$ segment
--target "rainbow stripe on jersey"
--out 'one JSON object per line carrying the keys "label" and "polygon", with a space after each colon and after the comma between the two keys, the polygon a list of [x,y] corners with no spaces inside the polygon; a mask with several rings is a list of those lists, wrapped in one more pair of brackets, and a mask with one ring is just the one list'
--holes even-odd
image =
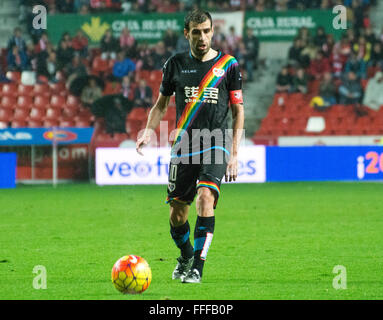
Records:
{"label": "rainbow stripe on jersey", "polygon": [[204,90],[207,88],[217,88],[222,80],[223,80],[227,70],[234,65],[238,65],[237,61],[232,55],[225,54],[215,63],[207,73],[200,83],[198,87],[199,87],[198,96],[194,99],[194,102],[188,102],[185,107],[183,112],[177,124],[177,129],[173,145],[180,141],[184,132],[189,128],[200,111],[204,103]]}

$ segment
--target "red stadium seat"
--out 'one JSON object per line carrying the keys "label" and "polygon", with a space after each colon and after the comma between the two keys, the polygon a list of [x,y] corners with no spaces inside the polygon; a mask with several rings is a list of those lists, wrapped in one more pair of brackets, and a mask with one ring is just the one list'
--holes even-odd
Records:
{"label": "red stadium seat", "polygon": [[61,109],[55,108],[48,108],[46,114],[45,119],[50,120],[59,120],[61,116]]}
{"label": "red stadium seat", "polygon": [[96,73],[96,74],[105,73],[110,69],[110,66],[108,60],[102,60],[100,56],[96,56],[93,61],[92,66],[92,71]]}
{"label": "red stadium seat", "polygon": [[33,104],[33,98],[29,96],[19,96],[17,100],[17,107],[24,108],[32,108]]}
{"label": "red stadium seat", "polygon": [[0,121],[4,121],[8,122],[12,120],[13,116],[13,110],[8,108],[6,109],[1,108],[0,111]]}
{"label": "red stadium seat", "polygon": [[13,119],[16,120],[21,120],[26,121],[29,117],[30,110],[26,108],[16,108],[14,112]]}
{"label": "red stadium seat", "polygon": [[5,96],[17,96],[17,85],[14,83],[7,83],[3,85],[2,90],[2,95]]}
{"label": "red stadium seat", "polygon": [[13,120],[11,123],[11,127],[14,128],[26,128],[27,126],[27,122],[24,120]]}
{"label": "red stadium seat", "polygon": [[45,116],[45,109],[37,108],[32,108],[29,115],[29,119],[32,120],[38,120],[42,121]]}
{"label": "red stadium seat", "polygon": [[75,126],[80,128],[91,127],[91,122],[88,120],[82,119],[84,120],[78,120],[75,122]]}
{"label": "red stadium seat", "polygon": [[75,117],[78,113],[78,109],[73,108],[69,108],[67,107],[62,110],[62,113],[65,118],[74,119]]}
{"label": "red stadium seat", "polygon": [[27,125],[28,125],[29,128],[38,128],[43,127],[43,125],[42,121],[36,120],[29,120]]}
{"label": "red stadium seat", "polygon": [[34,107],[37,108],[45,109],[49,108],[50,104],[50,100],[48,96],[44,95],[36,95],[34,99]]}
{"label": "red stadium seat", "polygon": [[34,94],[34,86],[19,84],[18,87],[17,91],[17,95],[22,96],[33,96]]}
{"label": "red stadium seat", "polygon": [[68,120],[64,119],[66,120],[61,120],[59,124],[60,127],[75,127],[75,122],[72,120]]}
{"label": "red stadium seat", "polygon": [[48,84],[36,84],[35,83],[33,92],[35,96],[50,96],[50,88]]}
{"label": "red stadium seat", "polygon": [[79,100],[76,96],[72,95],[68,95],[67,99],[66,100],[66,106],[69,108],[73,107],[78,108],[80,104],[81,104]]}
{"label": "red stadium seat", "polygon": [[59,121],[57,120],[51,119],[47,119],[43,121],[43,127],[47,128],[58,127],[59,125]]}
{"label": "red stadium seat", "polygon": [[66,91],[65,84],[63,82],[59,82],[57,83],[53,83],[49,84],[50,90],[52,94],[61,95],[66,95],[67,93],[67,89]]}
{"label": "red stadium seat", "polygon": [[15,71],[9,71],[6,73],[6,77],[11,80],[15,82],[20,82],[21,78],[21,72]]}
{"label": "red stadium seat", "polygon": [[51,107],[56,108],[65,108],[66,104],[65,106],[66,101],[65,97],[64,97],[60,95],[54,94],[56,95],[52,95],[50,103]]}

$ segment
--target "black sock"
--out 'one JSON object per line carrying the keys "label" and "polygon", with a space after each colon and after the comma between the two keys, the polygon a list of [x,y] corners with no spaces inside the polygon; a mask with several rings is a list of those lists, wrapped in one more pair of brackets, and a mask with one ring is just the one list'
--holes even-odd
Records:
{"label": "black sock", "polygon": [[196,268],[199,272],[202,278],[202,273],[208,250],[212,241],[214,231],[215,221],[215,216],[207,217],[202,217],[198,216],[195,228],[194,235],[194,260],[192,268]]}
{"label": "black sock", "polygon": [[172,238],[177,246],[181,251],[181,256],[184,258],[191,258],[193,255],[193,247],[190,242],[190,226],[187,220],[186,223],[183,225],[176,227],[171,226],[170,231]]}

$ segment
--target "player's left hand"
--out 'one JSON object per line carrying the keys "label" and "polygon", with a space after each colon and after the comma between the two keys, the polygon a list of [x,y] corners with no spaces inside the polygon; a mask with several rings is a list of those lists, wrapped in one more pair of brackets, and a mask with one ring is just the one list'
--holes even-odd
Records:
{"label": "player's left hand", "polygon": [[238,173],[238,161],[237,156],[231,156],[226,170],[225,179],[226,182],[236,181],[236,180]]}

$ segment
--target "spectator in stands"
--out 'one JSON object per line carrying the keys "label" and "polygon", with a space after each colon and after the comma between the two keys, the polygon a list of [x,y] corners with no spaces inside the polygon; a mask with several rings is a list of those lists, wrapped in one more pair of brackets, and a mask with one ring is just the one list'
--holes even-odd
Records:
{"label": "spectator in stands", "polygon": [[57,50],[57,70],[63,71],[66,72],[66,69],[73,59],[74,53],[73,48],[68,45],[68,41],[66,40],[61,40],[59,46]]}
{"label": "spectator in stands", "polygon": [[90,14],[90,6],[86,5],[82,5],[80,9],[78,10],[78,14],[81,15],[85,15]]}
{"label": "spectator in stands", "polygon": [[293,42],[293,44],[290,48],[288,54],[288,63],[293,66],[295,66],[301,63],[301,53],[303,49],[302,45],[302,41],[300,38],[296,37]]}
{"label": "spectator in stands", "polygon": [[89,7],[90,5],[90,0],[74,0],[74,10],[75,12],[79,12],[83,6],[85,6]]}
{"label": "spectator in stands", "polygon": [[367,65],[369,67],[378,67],[382,68],[383,66],[383,55],[382,44],[378,42],[375,42],[375,44],[373,46],[371,54],[371,57]]}
{"label": "spectator in stands", "polygon": [[324,57],[323,53],[319,51],[317,54],[315,59],[311,61],[309,71],[310,74],[313,78],[318,80],[322,79],[324,73],[326,72],[330,72],[331,68],[329,60],[325,57]]}
{"label": "spectator in stands", "polygon": [[319,48],[315,45],[313,41],[311,39],[308,43],[304,40],[302,40],[302,45],[303,49],[301,53],[301,55],[300,62],[302,66],[306,68],[310,67],[311,62],[317,58],[317,55],[319,51]]}
{"label": "spectator in stands", "polygon": [[295,75],[292,79],[292,86],[290,91],[299,93],[306,94],[308,90],[308,77],[304,69],[304,68],[299,67],[301,68],[298,68]]}
{"label": "spectator in stands", "polygon": [[78,77],[87,75],[87,70],[85,66],[82,62],[80,57],[79,54],[74,54],[74,55],[71,62],[67,67],[67,80],[69,84],[73,79]]}
{"label": "spectator in stands", "polygon": [[154,64],[154,69],[156,70],[160,70],[164,67],[163,66],[168,59],[171,55],[166,49],[163,41],[159,41],[155,46],[154,50],[155,49],[153,54],[152,55],[153,60]]}
{"label": "spectator in stands", "polygon": [[7,78],[3,71],[2,70],[1,63],[0,66],[0,83],[7,83],[11,82],[11,80]]}
{"label": "spectator in stands", "polygon": [[19,51],[25,52],[26,50],[26,43],[22,36],[21,28],[20,27],[16,27],[14,30],[13,37],[12,35],[8,42],[7,48],[10,52],[15,45],[16,45]]}
{"label": "spectator in stands", "polygon": [[335,43],[335,40],[333,34],[327,34],[326,41],[322,46],[321,49],[323,53],[326,58],[330,58],[333,52],[334,47]]}
{"label": "spectator in stands", "polygon": [[175,33],[173,29],[169,28],[168,28],[165,33],[163,39],[164,44],[167,49],[170,53],[174,52],[175,49],[177,44],[178,39],[178,35]]}
{"label": "spectator in stands", "polygon": [[363,100],[363,105],[364,105],[374,110],[379,110],[382,105],[383,107],[383,72],[379,71],[378,71],[373,78],[372,78],[368,81],[365,93]]}
{"label": "spectator in stands", "polygon": [[73,37],[72,42],[72,47],[74,51],[79,53],[81,57],[87,57],[88,53],[88,39],[82,29],[78,29],[76,35]]}
{"label": "spectator in stands", "polygon": [[20,71],[20,72],[27,69],[27,64],[28,62],[27,57],[25,52],[19,49],[17,45],[13,45],[13,46],[7,55],[7,61],[8,71]]}
{"label": "spectator in stands", "polygon": [[361,102],[363,91],[362,87],[356,73],[352,71],[349,71],[346,75],[345,80],[344,78],[343,82],[339,88],[340,102],[342,104],[349,105],[353,104],[357,104]]}
{"label": "spectator in stands", "polygon": [[235,51],[239,42],[241,41],[241,37],[237,35],[236,34],[234,26],[231,26],[229,29],[229,33],[226,37],[226,44],[227,44],[229,48],[229,52],[233,54]]}
{"label": "spectator in stands", "polygon": [[121,32],[119,40],[120,42],[120,48],[125,51],[127,55],[131,55],[133,53],[136,42],[134,37],[130,32],[130,31],[126,26]]}
{"label": "spectator in stands", "polygon": [[337,92],[335,84],[333,80],[332,74],[329,72],[325,72],[323,76],[323,79],[320,84],[319,89],[319,95],[323,100],[326,107],[336,104],[336,94]]}
{"label": "spectator in stands", "polygon": [[355,73],[359,79],[365,79],[367,75],[366,68],[366,64],[363,59],[360,58],[358,59],[355,53],[351,52],[350,56],[345,65],[344,72],[346,74],[347,74],[351,71]]}
{"label": "spectator in stands", "polygon": [[358,43],[355,43],[353,46],[353,50],[356,54],[358,60],[363,60],[364,62],[368,62],[370,58],[372,46],[371,43],[367,42],[365,37],[364,36],[360,36],[358,39]]}
{"label": "spectator in stands", "polygon": [[130,75],[130,73],[136,70],[136,66],[134,62],[130,59],[125,56],[125,52],[123,51],[119,51],[118,53],[116,62],[114,63],[113,70],[113,76],[119,80],[120,80],[125,76]]}
{"label": "spectator in stands", "polygon": [[74,11],[74,5],[73,0],[56,0],[56,7],[59,12],[66,13],[73,13]]}
{"label": "spectator in stands", "polygon": [[51,44],[49,40],[48,34],[45,32],[44,31],[41,35],[40,39],[39,39],[37,44],[35,48],[36,53],[39,53],[43,51],[46,51],[48,46]]}
{"label": "spectator in stands", "polygon": [[[223,44],[226,40],[226,37],[224,33],[221,29],[220,25],[218,25],[214,27],[214,34],[212,40],[212,47],[217,50],[221,50],[222,52]],[[184,39],[186,38],[182,35],[182,36]],[[189,45],[188,46],[189,48]]]}
{"label": "spectator in stands", "polygon": [[290,74],[289,75],[289,70],[287,66],[284,66],[281,71],[278,75],[277,77],[276,88],[276,92],[283,93],[281,92],[286,92],[286,93],[290,91],[292,86],[292,78]]}
{"label": "spectator in stands", "polygon": [[313,40],[315,45],[320,48],[322,48],[323,45],[327,43],[327,36],[325,32],[325,30],[323,26],[319,26],[316,31],[316,33]]}
{"label": "spectator in stands", "polygon": [[119,44],[118,40],[113,37],[111,28],[105,31],[105,33],[100,42],[100,46],[102,54],[101,53],[101,58],[104,60],[110,59],[115,60],[116,58],[116,54],[119,50]]}
{"label": "spectator in stands", "polygon": [[152,105],[152,90],[146,83],[145,79],[141,79],[139,82],[139,86],[135,89],[134,99],[134,103],[135,107],[139,107],[150,108]]}
{"label": "spectator in stands", "polygon": [[123,0],[121,5],[122,11],[123,14],[127,14],[131,12],[132,8],[132,1],[127,0]]}
{"label": "spectator in stands", "polygon": [[245,69],[247,73],[247,80],[251,82],[254,80],[253,73],[254,68],[256,67],[259,53],[259,41],[257,37],[255,36],[253,31],[250,27],[246,29],[246,34],[244,37],[243,41],[246,51],[246,53],[244,57],[245,61]]}
{"label": "spectator in stands", "polygon": [[48,46],[48,48],[46,52],[42,52],[38,55],[37,66],[37,76],[39,81],[42,82],[46,82],[55,83],[58,81],[56,77],[57,67],[57,63],[56,52],[50,47],[52,46]]}
{"label": "spectator in stands", "polygon": [[92,107],[93,102],[102,97],[102,91],[100,87],[98,86],[96,81],[94,78],[90,78],[88,83],[83,89],[81,93],[81,97],[80,99],[83,104],[88,107]]}
{"label": "spectator in stands", "polygon": [[[178,37],[178,38],[175,51],[178,53],[181,52],[189,51],[190,47],[189,46],[189,41],[185,38],[183,34]],[[214,48],[217,49],[216,45]]]}
{"label": "spectator in stands", "polygon": [[121,89],[121,93],[123,97],[127,99],[132,100],[133,92],[132,87],[133,89],[132,83],[131,85],[131,80],[129,76],[125,76],[122,78]]}

